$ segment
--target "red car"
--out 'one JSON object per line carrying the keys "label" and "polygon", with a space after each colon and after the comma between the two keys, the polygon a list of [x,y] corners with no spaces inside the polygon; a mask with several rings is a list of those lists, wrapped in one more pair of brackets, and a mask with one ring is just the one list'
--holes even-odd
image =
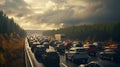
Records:
{"label": "red car", "polygon": [[96,56],[97,51],[97,47],[94,45],[89,45],[89,48],[86,49],[89,55],[92,56]]}

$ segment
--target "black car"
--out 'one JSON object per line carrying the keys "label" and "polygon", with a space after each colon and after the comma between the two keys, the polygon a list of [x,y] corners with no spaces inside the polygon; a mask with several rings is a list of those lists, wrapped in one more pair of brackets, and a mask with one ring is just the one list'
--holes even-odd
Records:
{"label": "black car", "polygon": [[114,61],[120,61],[119,58],[120,60],[120,50],[118,49],[106,49],[102,52],[100,52],[100,58],[102,59],[106,59]]}
{"label": "black car", "polygon": [[57,47],[57,51],[58,51],[60,55],[64,55],[65,51],[65,49],[64,45],[60,44],[62,45],[60,45]]}
{"label": "black car", "polygon": [[91,56],[96,56],[97,51],[97,47],[94,45],[89,45],[88,47],[90,48],[86,49],[90,57]]}
{"label": "black car", "polygon": [[48,53],[44,54],[43,59],[43,63],[45,66],[46,67],[51,67],[49,66],[54,67],[59,67],[60,59],[60,58],[57,52],[53,51],[51,52],[46,52]]}
{"label": "black car", "polygon": [[48,50],[49,46],[49,42],[43,42],[43,44],[41,45],[44,45]]}
{"label": "black car", "polygon": [[34,52],[34,50],[38,44],[39,46],[40,44],[37,40],[36,42],[33,42],[31,46],[31,51]]}
{"label": "black car", "polygon": [[39,54],[43,54],[46,53],[46,49],[44,45],[37,45],[35,49],[34,48],[34,53],[35,55]]}
{"label": "black car", "polygon": [[38,61],[42,61],[42,54],[43,56],[46,52],[46,49],[44,45],[37,45],[34,50],[34,54],[35,56]]}
{"label": "black car", "polygon": [[101,61],[92,61],[87,64],[82,64],[78,67],[119,67],[119,64],[108,61],[103,61],[99,60]]}

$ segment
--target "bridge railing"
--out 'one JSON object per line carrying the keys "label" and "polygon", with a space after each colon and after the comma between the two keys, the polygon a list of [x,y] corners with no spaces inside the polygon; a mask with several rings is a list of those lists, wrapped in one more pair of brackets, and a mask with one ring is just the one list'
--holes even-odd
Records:
{"label": "bridge railing", "polygon": [[25,50],[25,66],[28,67],[34,67],[33,63],[31,59],[27,48],[28,44],[28,41],[26,37],[25,43],[25,47],[24,52]]}

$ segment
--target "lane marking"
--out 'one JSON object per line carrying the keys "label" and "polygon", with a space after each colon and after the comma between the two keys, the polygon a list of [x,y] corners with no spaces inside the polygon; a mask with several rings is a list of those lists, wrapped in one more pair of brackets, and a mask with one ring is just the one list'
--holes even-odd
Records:
{"label": "lane marking", "polygon": [[68,67],[66,64],[62,63],[61,63],[64,67]]}

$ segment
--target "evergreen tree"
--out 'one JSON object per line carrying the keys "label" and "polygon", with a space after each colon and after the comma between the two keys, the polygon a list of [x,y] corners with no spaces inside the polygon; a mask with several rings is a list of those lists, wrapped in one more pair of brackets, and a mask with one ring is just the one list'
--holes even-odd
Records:
{"label": "evergreen tree", "polygon": [[22,28],[21,29],[19,25],[15,23],[13,19],[9,19],[8,16],[7,16],[2,12],[4,11],[0,11],[0,34],[6,35],[10,35],[11,33],[15,33],[21,36],[21,37],[24,36],[25,36],[25,32]]}
{"label": "evergreen tree", "polygon": [[97,24],[99,23],[91,25],[86,25],[74,26],[60,29],[56,30],[52,30],[46,31],[42,34],[49,35],[53,35],[53,36],[58,33],[61,34],[66,34],[68,38],[75,39],[85,40],[89,38],[89,40],[94,41],[92,40],[97,41],[105,41],[110,39],[111,37],[113,40],[114,41],[120,42],[120,37],[119,39],[120,33],[120,22],[113,22],[109,23],[101,23]]}

